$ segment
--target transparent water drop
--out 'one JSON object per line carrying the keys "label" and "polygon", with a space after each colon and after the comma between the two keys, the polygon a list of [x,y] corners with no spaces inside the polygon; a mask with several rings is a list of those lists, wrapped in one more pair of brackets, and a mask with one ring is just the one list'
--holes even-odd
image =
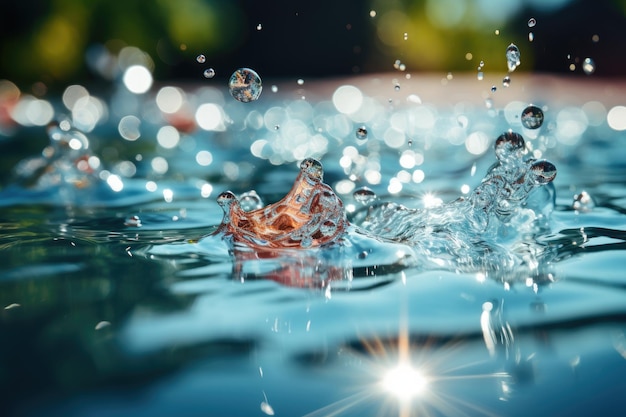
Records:
{"label": "transparent water drop", "polygon": [[484,73],[481,71],[480,70],[477,74],[477,78],[480,82],[481,81],[484,79]]}
{"label": "transparent water drop", "polygon": [[205,55],[201,54],[200,54],[196,57],[196,61],[201,64],[205,63],[206,62],[206,58]]}
{"label": "transparent water drop", "polygon": [[368,135],[368,132],[365,126],[360,126],[356,131],[356,138],[361,140],[366,139],[367,139]]}
{"label": "transparent water drop", "polygon": [[510,130],[498,136],[495,142],[494,149],[497,159],[502,162],[505,163],[521,158],[525,149],[525,141],[521,135]]}
{"label": "transparent water drop", "polygon": [[587,191],[582,191],[578,194],[574,195],[573,199],[572,208],[577,211],[581,211],[584,212],[589,211],[595,207],[595,202],[591,196]]}
{"label": "transparent water drop", "polygon": [[264,204],[260,196],[256,192],[255,190],[251,190],[240,195],[239,198],[241,208],[245,211],[250,211],[262,208]]}
{"label": "transparent water drop", "polygon": [[540,160],[534,162],[531,166],[529,172],[531,179],[533,179],[536,184],[546,184],[552,181],[556,177],[557,171],[556,167],[550,162],[546,160]]}
{"label": "transparent water drop", "polygon": [[481,60],[479,64],[479,68],[482,69],[484,66],[485,65],[483,60]]}
{"label": "transparent water drop", "polygon": [[531,17],[528,21],[528,27],[532,28],[533,27],[537,24],[535,23],[537,23],[535,18]]}
{"label": "transparent water drop", "polygon": [[261,79],[257,73],[253,70],[248,68],[240,68],[235,71],[230,78],[229,83],[229,91],[233,98],[241,102],[250,102],[258,99],[262,91],[262,84]]}
{"label": "transparent water drop", "polygon": [[590,58],[588,57],[584,59],[582,66],[582,68],[585,74],[590,75],[594,73],[596,68],[595,62]]}
{"label": "transparent water drop", "polygon": [[372,190],[367,187],[362,187],[354,191],[353,195],[354,199],[364,205],[368,204],[372,202],[377,198],[376,194]]}
{"label": "transparent water drop", "polygon": [[298,85],[302,85],[304,84],[304,80],[302,79],[298,79],[297,82]]}
{"label": "transparent water drop", "polygon": [[207,78],[209,79],[214,77],[215,75],[215,71],[213,68],[209,68],[205,70],[203,74],[205,78]]}
{"label": "transparent water drop", "polygon": [[506,56],[508,71],[513,72],[520,64],[520,53],[519,49],[515,44],[511,43],[506,50]]}
{"label": "transparent water drop", "polygon": [[505,76],[502,81],[503,87],[509,87],[511,82],[511,78],[509,76]]}
{"label": "transparent water drop", "polygon": [[124,225],[128,227],[140,227],[142,226],[141,219],[136,215],[132,215],[134,216],[130,216],[125,220]]}
{"label": "transparent water drop", "polygon": [[260,23],[256,26],[256,30],[259,31],[263,30],[262,29],[262,24]]}
{"label": "transparent water drop", "polygon": [[496,92],[497,90],[497,88],[494,84],[491,88],[491,92]]}
{"label": "transparent water drop", "polygon": [[271,91],[274,93],[277,93],[278,91],[278,87],[276,85],[272,85],[271,87]]}
{"label": "transparent water drop", "polygon": [[528,34],[528,38],[529,42],[533,42],[534,38],[534,36],[533,32],[529,32]]}
{"label": "transparent water drop", "polygon": [[521,122],[523,126],[529,129],[536,129],[542,126],[544,119],[544,115],[542,110],[538,107],[533,105],[529,105],[522,111],[521,118]]}
{"label": "transparent water drop", "polygon": [[395,90],[396,91],[400,91],[400,84],[395,84],[394,88]]}

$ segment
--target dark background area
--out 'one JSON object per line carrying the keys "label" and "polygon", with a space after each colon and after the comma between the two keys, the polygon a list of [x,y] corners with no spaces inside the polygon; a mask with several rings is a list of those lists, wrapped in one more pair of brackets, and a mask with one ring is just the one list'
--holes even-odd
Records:
{"label": "dark background area", "polygon": [[[504,50],[509,43],[516,42],[523,54],[519,71],[569,73],[584,76],[580,63],[590,56],[597,66],[594,76],[622,76],[626,71],[626,0],[514,0],[446,1],[438,3],[433,0],[310,1],[288,0],[263,1],[169,0],[154,1],[132,0],[117,2],[106,0],[22,0],[3,3],[0,24],[2,35],[0,43],[0,78],[9,79],[25,90],[35,83],[54,89],[73,83],[102,80],[103,76],[90,68],[90,48],[101,47],[114,55],[125,46],[134,46],[146,52],[154,62],[153,71],[157,79],[203,80],[204,68],[214,67],[218,78],[230,75],[234,69],[245,66],[253,68],[265,77],[325,77],[391,71],[397,58],[406,64],[406,72],[435,71],[475,71],[479,61],[484,60],[486,72],[505,70]],[[453,17],[458,9],[462,17],[449,23],[433,19],[431,11],[438,4]],[[199,65],[194,58],[201,53],[207,56],[206,64]],[[537,26],[529,28],[528,19],[536,18]],[[535,35],[531,43],[527,37],[530,31]],[[469,51],[473,59],[465,58]]]}

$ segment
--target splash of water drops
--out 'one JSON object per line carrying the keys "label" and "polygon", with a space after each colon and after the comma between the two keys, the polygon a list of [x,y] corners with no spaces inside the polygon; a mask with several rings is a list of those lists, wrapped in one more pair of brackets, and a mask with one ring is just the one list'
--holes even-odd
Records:
{"label": "splash of water drops", "polygon": [[520,53],[519,49],[515,44],[511,43],[506,50],[506,56],[508,71],[513,72],[520,64]]}
{"label": "splash of water drops", "polygon": [[583,72],[588,75],[590,75],[594,73],[596,68],[596,65],[593,59],[592,59],[588,57],[584,59],[582,66]]}
{"label": "splash of water drops", "polygon": [[241,102],[249,102],[257,100],[261,94],[262,90],[262,82],[259,76],[254,70],[247,68],[240,68],[235,71],[230,78],[229,83],[229,91],[232,97]]}
{"label": "splash of water drops", "polygon": [[572,205],[573,209],[579,212],[586,212],[592,210],[595,206],[595,201],[588,192],[583,190],[579,194],[574,195]]}
{"label": "splash of water drops", "polygon": [[544,118],[543,111],[539,107],[532,105],[528,105],[522,112],[521,117],[521,121],[524,127],[531,129],[537,129],[542,126]]}
{"label": "splash of water drops", "polygon": [[209,68],[205,70],[203,74],[205,78],[209,79],[214,77],[215,75],[215,71],[213,68]]}
{"label": "splash of water drops", "polygon": [[353,192],[353,196],[355,200],[362,204],[366,205],[371,203],[377,199],[377,195],[372,190],[367,187],[362,187]]}

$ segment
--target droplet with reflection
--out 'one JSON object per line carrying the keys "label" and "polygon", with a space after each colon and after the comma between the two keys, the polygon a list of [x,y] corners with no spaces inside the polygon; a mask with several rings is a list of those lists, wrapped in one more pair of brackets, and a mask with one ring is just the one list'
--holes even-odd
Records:
{"label": "droplet with reflection", "polygon": [[521,117],[521,121],[524,127],[531,129],[537,129],[542,126],[544,118],[544,114],[542,110],[538,106],[530,105],[522,111]]}
{"label": "droplet with reflection", "polygon": [[519,49],[515,44],[511,43],[506,50],[506,56],[508,71],[513,72],[520,64],[520,53]]}
{"label": "droplet with reflection", "polygon": [[372,190],[367,187],[362,187],[353,192],[353,196],[355,200],[362,204],[369,204],[376,200],[377,196],[376,195]]}
{"label": "droplet with reflection", "polygon": [[229,81],[229,91],[232,97],[241,102],[249,102],[257,100],[261,94],[262,90],[262,82],[260,77],[254,70],[247,68],[240,68],[233,73]]}

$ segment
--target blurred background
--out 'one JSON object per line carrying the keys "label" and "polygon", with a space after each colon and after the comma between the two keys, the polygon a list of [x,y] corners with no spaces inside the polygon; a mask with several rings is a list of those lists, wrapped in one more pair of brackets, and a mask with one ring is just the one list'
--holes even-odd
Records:
{"label": "blurred background", "polygon": [[[430,71],[475,71],[482,60],[485,72],[507,70],[503,57],[507,44],[514,42],[519,46],[523,59],[519,71],[569,73],[584,76],[583,62],[586,57],[595,60],[595,76],[620,76],[626,72],[626,0],[340,0],[275,0],[271,1],[233,0],[126,0],[122,2],[106,0],[21,0],[3,2],[0,18],[0,79],[6,79],[37,96],[77,83],[105,81],[119,77],[118,65],[123,59],[137,60],[137,49],[145,56],[141,58],[157,79],[203,81],[204,68],[214,68],[218,79],[227,77],[238,67],[252,67],[264,77],[327,77],[400,70],[409,72]],[[195,59],[201,53],[207,57],[201,66]],[[133,53],[119,54],[128,47],[134,47]]]}

